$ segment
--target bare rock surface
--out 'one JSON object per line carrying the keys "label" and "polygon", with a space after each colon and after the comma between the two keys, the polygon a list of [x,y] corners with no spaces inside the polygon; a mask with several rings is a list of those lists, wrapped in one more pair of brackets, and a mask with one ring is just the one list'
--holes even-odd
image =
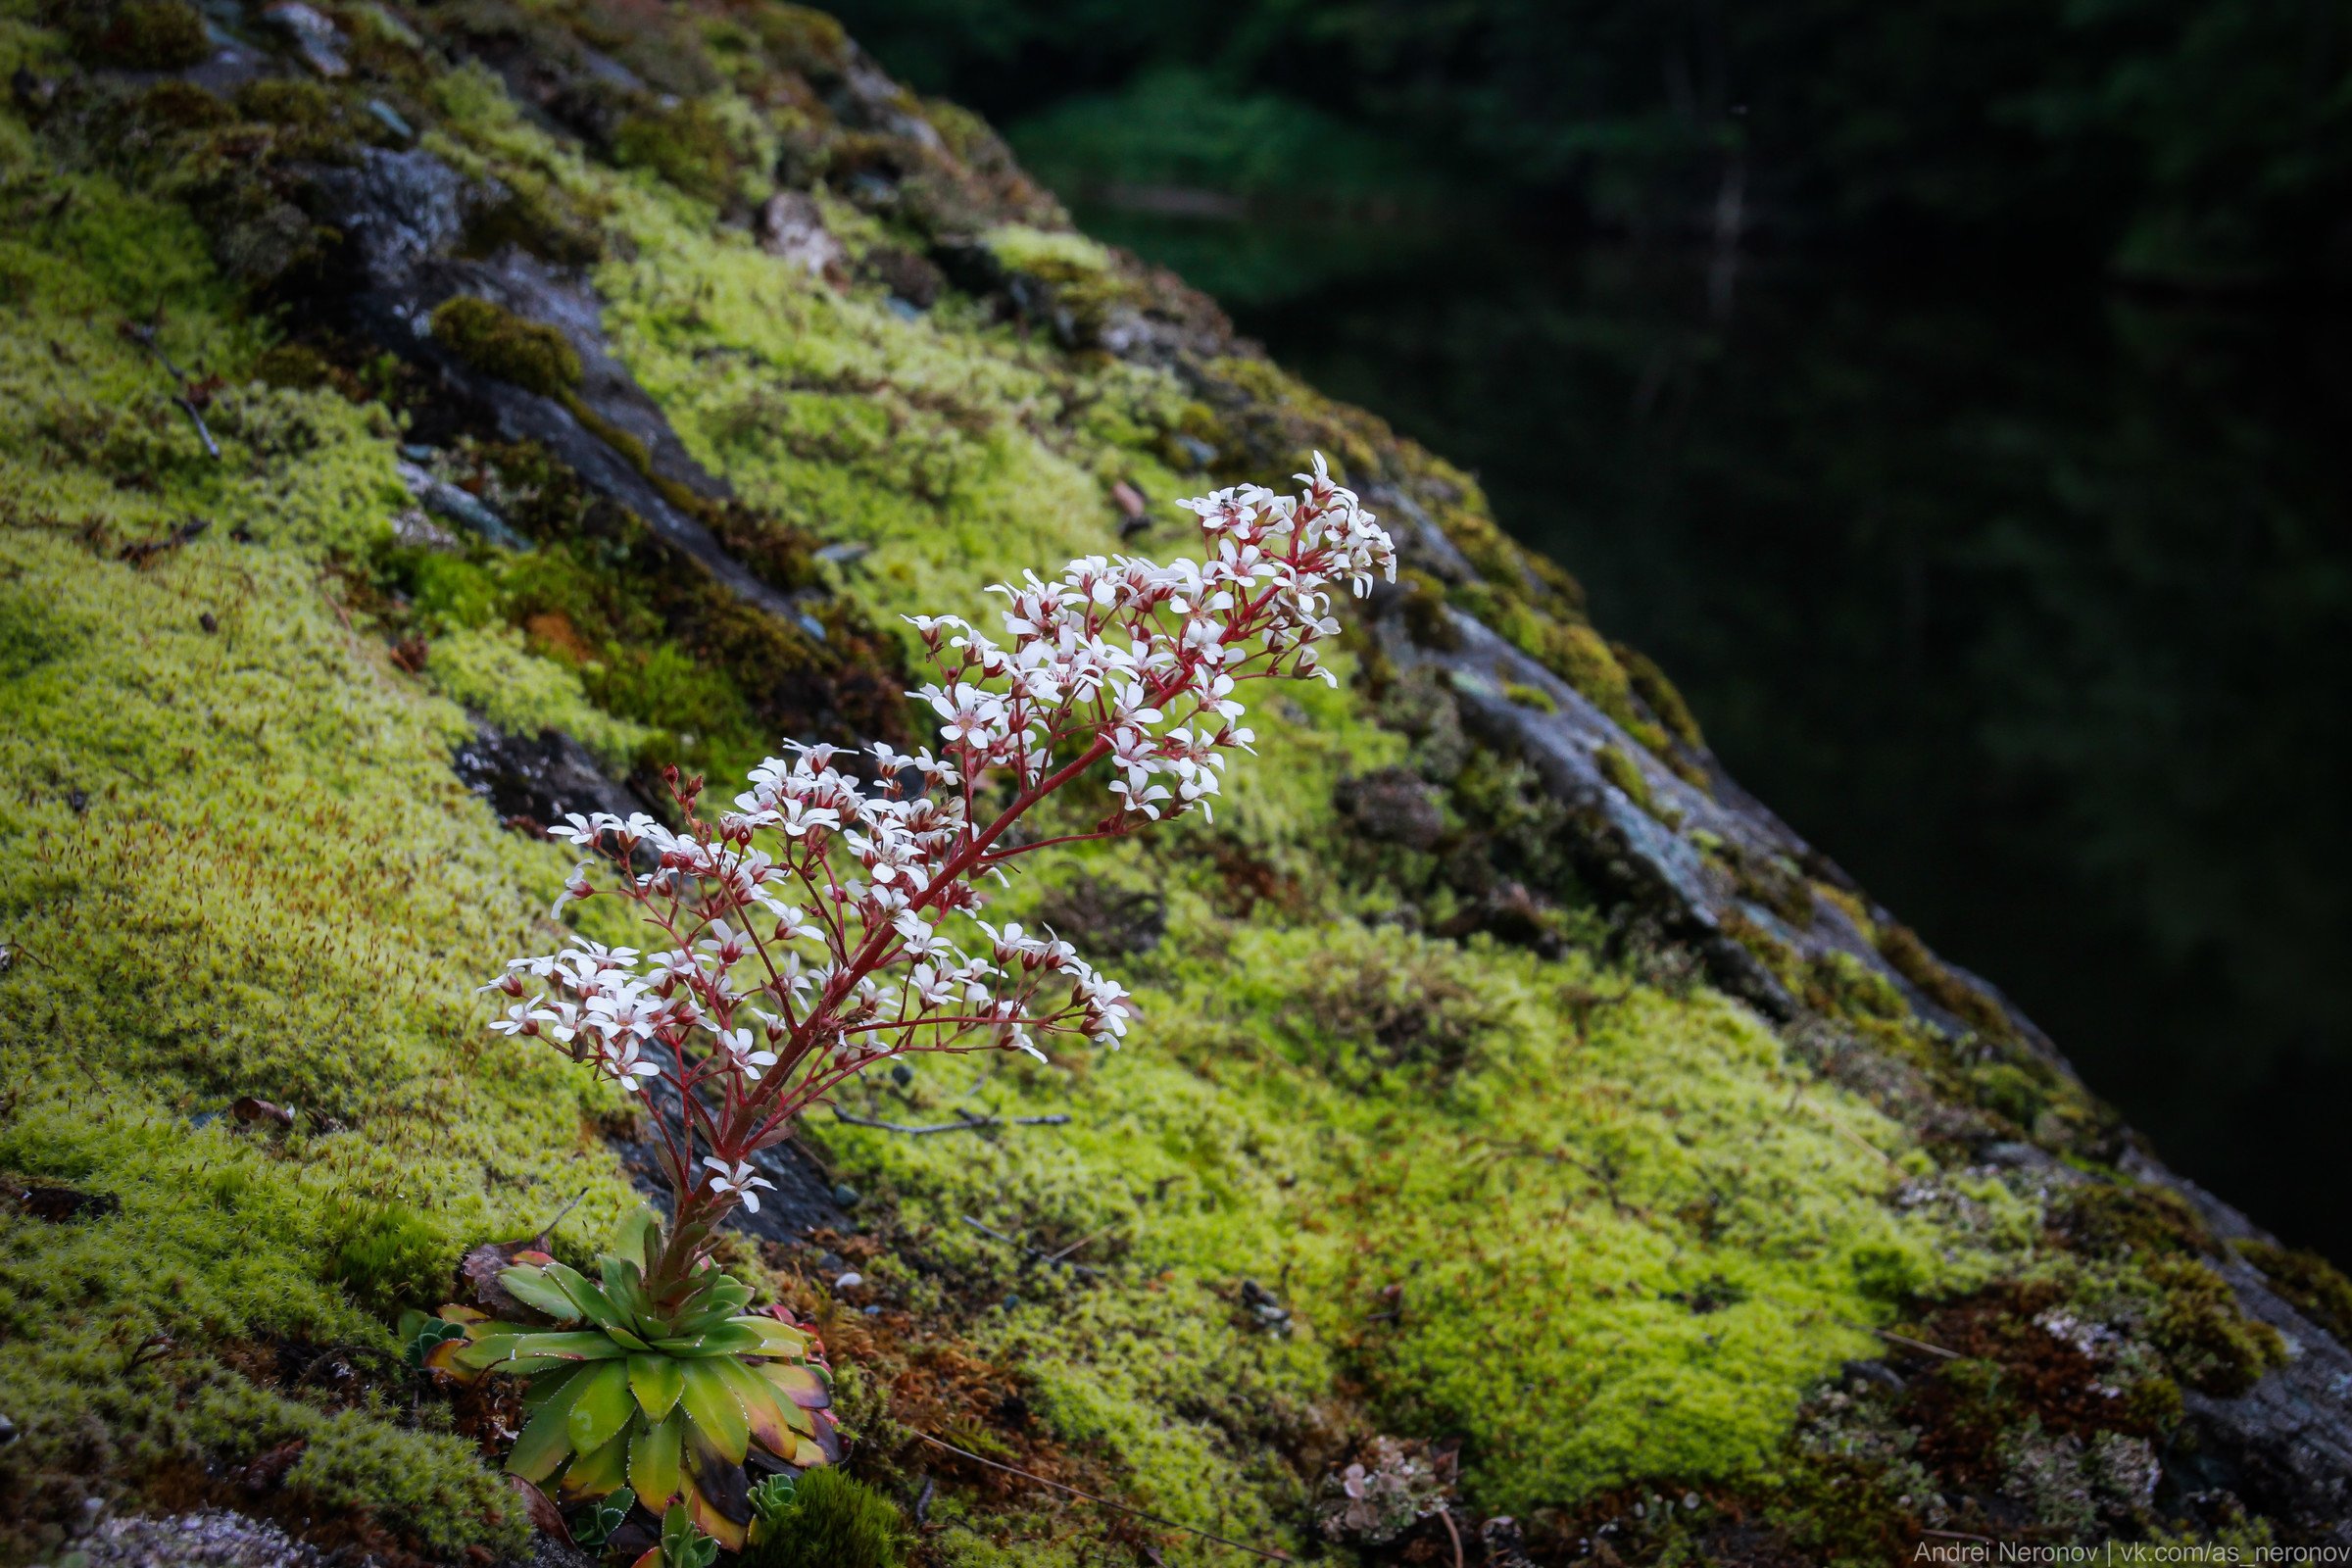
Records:
{"label": "bare rock surface", "polygon": [[74,1546],[73,1553],[92,1568],[318,1568],[325,1561],[317,1550],[293,1539],[271,1523],[227,1510],[208,1510],[172,1516],[123,1516],[105,1520]]}

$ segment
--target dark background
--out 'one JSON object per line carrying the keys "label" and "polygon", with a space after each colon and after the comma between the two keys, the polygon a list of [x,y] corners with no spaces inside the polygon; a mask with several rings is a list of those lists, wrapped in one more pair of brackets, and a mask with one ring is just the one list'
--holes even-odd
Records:
{"label": "dark background", "polygon": [[2341,1156],[2352,1107],[2352,935],[2345,702],[2352,652],[2352,0],[1909,0],[1908,4],[1271,0],[848,0],[836,9],[894,74],[989,114],[1093,231],[1181,269],[1293,368],[1481,473],[1503,524],[1585,580],[1597,621],[1667,666],[1733,771],[1947,954],[2005,987],[2170,1159],[2292,1240],[2352,1259]]}

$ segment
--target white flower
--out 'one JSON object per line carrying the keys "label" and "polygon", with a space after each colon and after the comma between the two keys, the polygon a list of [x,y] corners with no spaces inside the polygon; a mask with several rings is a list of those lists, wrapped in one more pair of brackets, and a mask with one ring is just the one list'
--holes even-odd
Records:
{"label": "white flower", "polygon": [[790,837],[798,839],[816,828],[838,828],[841,821],[838,811],[830,808],[808,807],[805,801],[797,798],[789,798],[780,802],[778,826]]}
{"label": "white flower", "polygon": [[770,1181],[756,1174],[749,1161],[740,1161],[731,1165],[716,1156],[707,1156],[701,1163],[718,1173],[707,1179],[710,1185],[715,1192],[736,1194],[747,1210],[756,1214],[760,1208],[760,1201],[755,1189],[774,1187]]}
{"label": "white flower", "polygon": [[624,1087],[632,1090],[641,1089],[643,1081],[659,1077],[662,1069],[658,1063],[641,1054],[637,1042],[630,1040],[616,1044],[605,1057],[607,1067]]}
{"label": "white flower", "polygon": [[774,1065],[779,1058],[773,1051],[759,1048],[759,1039],[750,1027],[738,1027],[733,1029],[714,1029],[720,1049],[726,1053],[732,1063],[749,1080],[757,1082],[762,1069]]}
{"label": "white flower", "polygon": [[[1013,819],[1092,759],[1122,811],[1095,831],[1113,834],[1214,805],[1233,752],[1251,747],[1244,687],[1262,677],[1337,679],[1318,652],[1340,630],[1331,603],[1342,581],[1359,593],[1397,568],[1393,542],[1317,455],[1295,496],[1245,484],[1183,504],[1199,518],[1203,559],[1078,558],[1049,580],[1033,572],[991,590],[1004,598],[1002,644],[954,615],[907,617],[934,661],[938,682],[909,693],[939,720],[936,752],[873,743],[858,753],[788,740],[752,771],[731,811],[700,816],[678,833],[642,814],[569,813],[551,836],[616,865],[613,885],[599,891],[585,862],[568,877],[554,909],[589,896],[622,897],[669,940],[649,956],[579,940],[556,956],[514,959],[488,989],[503,994],[496,1032],[547,1039],[635,1091],[663,1075],[686,1030],[708,1029],[717,1042],[707,1062],[760,1110],[794,1113],[804,1087],[761,1072],[813,1046],[853,1071],[906,1049],[969,1049],[972,1040],[1042,1055],[1032,1032],[1068,1029],[1116,1045],[1136,1010],[1123,987],[1094,971],[1061,937],[981,922],[984,877],[1007,881],[1005,862],[1055,838]],[[755,1207],[762,1181],[748,1164],[710,1158],[710,1192]],[[979,957],[960,953],[949,936],[955,915],[976,920],[989,945]],[[1069,979],[1066,1003],[1036,1000],[1044,972]]]}
{"label": "white flower", "polygon": [[550,912],[550,918],[560,918],[564,907],[567,903],[592,897],[595,889],[586,876],[590,862],[583,861],[577,866],[565,883],[562,892],[555,901]]}
{"label": "white flower", "polygon": [[502,1034],[529,1036],[538,1034],[540,1024],[556,1022],[558,1014],[542,1005],[544,998],[534,997],[526,1003],[516,1003],[509,1008],[505,1017],[492,1022],[491,1029]]}

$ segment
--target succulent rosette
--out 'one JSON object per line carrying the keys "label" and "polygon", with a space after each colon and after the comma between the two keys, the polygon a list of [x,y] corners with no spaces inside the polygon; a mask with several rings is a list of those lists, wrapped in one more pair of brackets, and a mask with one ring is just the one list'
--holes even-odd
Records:
{"label": "succulent rosette", "polygon": [[539,1250],[519,1250],[495,1278],[507,1296],[547,1319],[544,1323],[508,1322],[457,1303],[404,1326],[414,1361],[466,1383],[494,1374],[526,1379],[526,1421],[507,1462],[508,1471],[569,1503],[604,1498],[624,1490],[656,1516],[679,1505],[694,1524],[732,1550],[743,1546],[753,1515],[747,1468],[768,1474],[800,1471],[837,1461],[842,1451],[831,1413],[830,1378],[818,1340],[777,1308],[754,1313],[751,1289],[707,1260],[663,1299],[648,1293],[648,1255],[659,1243],[660,1220],[642,1207],[623,1219],[594,1280]]}

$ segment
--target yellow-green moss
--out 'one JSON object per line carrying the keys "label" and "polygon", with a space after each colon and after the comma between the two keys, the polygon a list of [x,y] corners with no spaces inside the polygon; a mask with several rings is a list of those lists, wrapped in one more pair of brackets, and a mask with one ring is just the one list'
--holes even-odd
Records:
{"label": "yellow-green moss", "polygon": [[1006,269],[1031,274],[1048,281],[1069,283],[1108,272],[1111,267],[1110,253],[1102,244],[1074,231],[1048,231],[1025,225],[1009,224],[992,228],[980,238],[982,243]]}
{"label": "yellow-green moss", "polygon": [[668,108],[655,108],[624,118],[614,131],[614,157],[624,166],[650,169],[687,195],[714,203],[740,193],[741,171],[762,163],[763,137],[757,121],[737,99],[714,97],[692,99]]}
{"label": "yellow-green moss", "polygon": [[1515,682],[1506,682],[1502,688],[1506,699],[1515,704],[1544,712],[1556,711],[1556,705],[1549,693],[1539,687]]}
{"label": "yellow-green moss", "polygon": [[1683,696],[1653,660],[1622,642],[1608,644],[1636,694],[1669,732],[1693,749],[1703,749],[1705,744],[1701,729]]}
{"label": "yellow-green moss", "polygon": [[[285,1485],[319,1519],[354,1507],[434,1551],[521,1544],[520,1510],[465,1440],[395,1411],[250,1373],[239,1344],[333,1346],[372,1366],[394,1354],[379,1309],[429,1293],[465,1240],[524,1232],[587,1188],[569,1226],[607,1223],[626,1192],[609,1155],[577,1138],[585,1085],[564,1065],[484,1042],[468,993],[493,955],[529,940],[562,870],[559,857],[503,834],[447,768],[464,715],[392,668],[331,604],[333,557],[368,548],[401,503],[389,421],[325,393],[232,385],[208,409],[223,457],[202,460],[183,424],[154,422],[146,488],[124,489],[72,443],[73,410],[144,410],[168,383],[115,323],[162,308],[167,351],[182,364],[235,374],[256,350],[182,217],[87,178],[55,232],[0,235],[0,264],[25,279],[34,327],[0,336],[0,922],[18,960],[0,974],[0,1170],[112,1196],[120,1210],[65,1223],[0,1214],[0,1399],[23,1436],[0,1454],[0,1480],[16,1500],[0,1550],[37,1552],[82,1494],[220,1472],[300,1439]],[[245,1128],[221,1113],[247,1094],[298,1108],[291,1131]],[[118,559],[120,544],[162,538],[193,514],[211,526],[139,565]]]}
{"label": "yellow-green moss", "polygon": [[615,717],[589,701],[578,670],[529,652],[518,629],[502,625],[458,628],[430,642],[426,673],[434,688],[481,714],[495,726],[513,733],[533,734],[552,727],[571,735],[617,771],[623,771],[656,731]]}
{"label": "yellow-green moss", "polygon": [[742,1556],[747,1568],[900,1568],[907,1533],[895,1504],[833,1466],[812,1470],[800,1477],[790,1505],[760,1529],[760,1537]]}
{"label": "yellow-green moss", "polygon": [[1653,815],[1658,814],[1658,809],[1647,782],[1638,765],[1617,746],[1604,744],[1595,749],[1593,756],[1594,761],[1602,776],[1643,811]]}

